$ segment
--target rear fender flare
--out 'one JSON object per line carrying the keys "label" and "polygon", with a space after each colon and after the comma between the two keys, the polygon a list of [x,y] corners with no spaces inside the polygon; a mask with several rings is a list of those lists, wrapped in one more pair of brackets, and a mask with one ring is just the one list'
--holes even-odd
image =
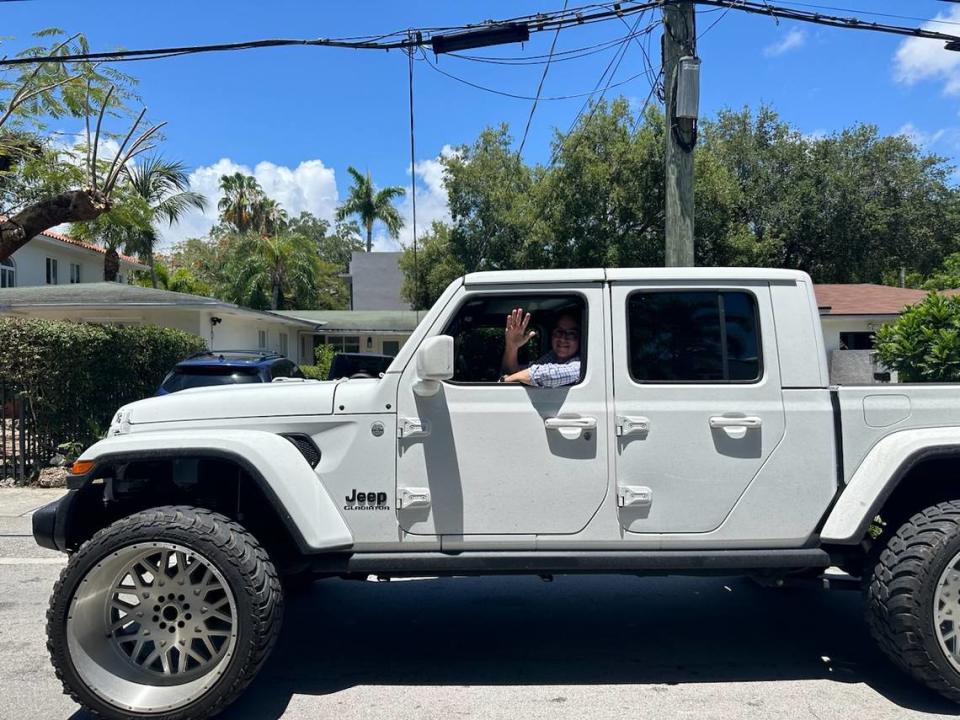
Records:
{"label": "rear fender flare", "polygon": [[[820,534],[821,543],[850,545],[859,543],[864,537],[871,522],[877,515],[885,502],[911,470],[923,461],[941,457],[960,457],[960,428],[930,428],[896,432],[885,437],[874,446],[859,465],[829,514]],[[960,497],[960,484],[958,484],[958,497]]]}

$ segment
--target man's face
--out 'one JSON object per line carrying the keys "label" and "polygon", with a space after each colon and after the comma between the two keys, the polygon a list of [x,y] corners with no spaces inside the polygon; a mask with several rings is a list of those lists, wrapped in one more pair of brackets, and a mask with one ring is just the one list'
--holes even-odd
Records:
{"label": "man's face", "polygon": [[574,318],[567,316],[560,317],[551,334],[551,347],[554,353],[559,360],[564,361],[572,357],[578,353],[580,335],[578,322]]}

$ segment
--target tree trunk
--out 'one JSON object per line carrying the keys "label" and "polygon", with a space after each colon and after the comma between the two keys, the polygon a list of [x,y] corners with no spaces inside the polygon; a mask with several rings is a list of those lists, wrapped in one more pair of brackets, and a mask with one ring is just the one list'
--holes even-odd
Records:
{"label": "tree trunk", "polygon": [[15,252],[40,233],[65,222],[84,221],[92,220],[110,209],[110,200],[99,191],[85,189],[64,192],[28,207],[10,218],[0,221],[0,261],[6,260]]}
{"label": "tree trunk", "polygon": [[120,266],[119,253],[114,249],[107,249],[104,261],[104,280],[108,282],[115,282],[120,270]]}
{"label": "tree trunk", "polygon": [[372,221],[366,224],[367,235],[366,252],[368,253],[372,252]]}
{"label": "tree trunk", "polygon": [[151,252],[148,259],[149,261],[152,287],[155,289],[158,287],[158,283],[155,262],[153,254]]}
{"label": "tree trunk", "polygon": [[272,290],[271,309],[274,310],[279,310],[280,290],[280,282],[274,282]]}

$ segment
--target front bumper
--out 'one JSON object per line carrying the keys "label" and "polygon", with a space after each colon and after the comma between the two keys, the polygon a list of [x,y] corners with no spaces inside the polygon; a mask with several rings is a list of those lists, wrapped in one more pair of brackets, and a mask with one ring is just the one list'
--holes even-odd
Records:
{"label": "front bumper", "polygon": [[32,519],[32,528],[33,536],[38,545],[46,548],[67,552],[67,524],[71,509],[79,494],[79,490],[71,489],[63,497],[44,506],[34,512]]}

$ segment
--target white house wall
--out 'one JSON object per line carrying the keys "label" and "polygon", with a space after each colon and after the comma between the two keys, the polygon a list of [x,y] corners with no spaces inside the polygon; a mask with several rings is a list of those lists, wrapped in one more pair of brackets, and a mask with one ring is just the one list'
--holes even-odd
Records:
{"label": "white house wall", "polygon": [[[37,236],[11,256],[16,268],[16,287],[42,286],[46,284],[46,258],[55,258],[58,263],[58,284],[65,285],[70,283],[70,263],[81,265],[80,281],[84,283],[102,282],[104,278],[103,268],[105,255],[41,236]],[[131,271],[130,263],[121,262],[122,281],[126,281]]]}

